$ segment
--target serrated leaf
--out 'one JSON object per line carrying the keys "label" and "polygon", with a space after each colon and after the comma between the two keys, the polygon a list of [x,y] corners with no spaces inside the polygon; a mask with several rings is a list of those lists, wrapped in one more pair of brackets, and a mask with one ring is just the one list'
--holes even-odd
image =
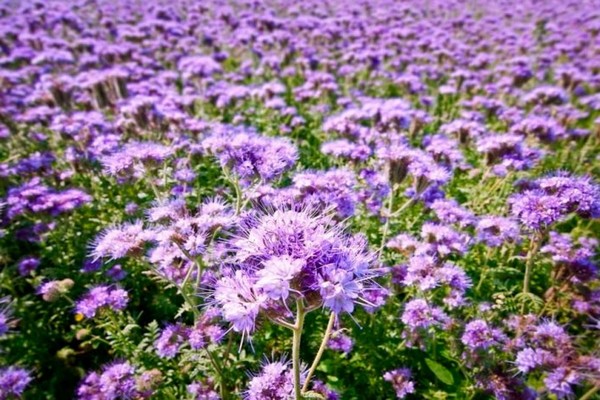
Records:
{"label": "serrated leaf", "polygon": [[439,380],[448,385],[452,385],[454,383],[454,379],[452,373],[445,367],[441,364],[426,357],[425,362],[430,370],[432,371]]}

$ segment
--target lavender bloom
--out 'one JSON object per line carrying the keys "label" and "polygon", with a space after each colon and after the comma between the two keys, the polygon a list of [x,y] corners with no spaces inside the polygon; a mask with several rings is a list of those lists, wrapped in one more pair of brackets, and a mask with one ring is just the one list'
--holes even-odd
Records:
{"label": "lavender bloom", "polygon": [[421,290],[429,290],[438,286],[439,282],[437,274],[438,266],[436,260],[431,256],[415,256],[410,258],[403,283],[406,285],[415,285]]}
{"label": "lavender bloom", "polygon": [[264,262],[264,268],[257,272],[257,278],[256,287],[260,289],[270,298],[275,300],[280,299],[284,301],[288,298],[290,289],[290,282],[301,272],[304,265],[304,260],[294,259],[287,256],[273,258]]}
{"label": "lavender bloom", "polygon": [[555,176],[540,179],[536,181],[540,188],[546,193],[558,197],[565,208],[566,213],[575,212],[583,217],[594,218],[600,216],[600,187],[589,178],[585,177],[575,177],[564,174],[560,174]]}
{"label": "lavender bloom", "polygon": [[19,274],[22,276],[26,276],[30,274],[37,269],[40,264],[40,260],[39,259],[35,257],[30,256],[25,258],[20,261],[18,266]]}
{"label": "lavender bloom", "polygon": [[581,378],[577,372],[563,367],[559,367],[547,375],[544,380],[546,387],[550,392],[555,394],[559,398],[570,398],[574,394],[571,386],[580,383]]}
{"label": "lavender bloom", "polygon": [[193,55],[181,59],[178,64],[178,70],[182,71],[184,79],[188,79],[197,77],[202,79],[221,72],[222,68],[212,57]]}
{"label": "lavender bloom", "polygon": [[552,359],[551,353],[545,350],[541,349],[524,348],[524,349],[518,352],[515,361],[515,363],[519,371],[523,373],[527,373],[545,364]]}
{"label": "lavender bloom", "polygon": [[395,391],[397,398],[401,399],[405,398],[407,394],[415,393],[415,383],[411,380],[412,376],[411,371],[407,368],[401,368],[387,372],[383,376],[384,380],[391,383]]}
{"label": "lavender bloom", "polygon": [[566,137],[567,135],[566,130],[553,119],[535,116],[531,116],[522,120],[511,127],[511,132],[524,135],[530,135],[538,137],[541,141],[548,142],[552,142]]}
{"label": "lavender bloom", "polygon": [[340,217],[345,218],[352,216],[354,214],[357,201],[355,190],[357,183],[355,175],[352,171],[343,169],[320,172],[305,172],[296,174],[293,178],[292,195],[296,200],[320,209],[327,209],[332,206],[335,206],[335,210]]}
{"label": "lavender bloom", "polygon": [[532,183],[533,188],[512,196],[509,200],[512,207],[512,213],[521,220],[524,225],[533,230],[543,229],[562,219],[570,213],[575,212],[585,218],[594,217],[600,214],[600,187],[587,178],[583,177],[576,177],[563,174],[552,177],[539,179]]}
{"label": "lavender bloom", "polygon": [[334,157],[346,159],[357,162],[365,161],[372,155],[372,148],[365,144],[354,143],[346,139],[339,139],[324,143],[321,147],[322,154],[327,154]]}
{"label": "lavender bloom", "polygon": [[497,400],[535,400],[539,397],[537,392],[526,386],[523,381],[515,377],[497,373],[493,373],[488,376],[478,378],[477,386],[492,394]]}
{"label": "lavender bloom", "polygon": [[102,392],[107,399],[130,398],[134,397],[136,394],[136,384],[134,378],[135,368],[126,362],[121,363],[116,363],[105,368],[99,380],[99,382]]}
{"label": "lavender bloom", "polygon": [[221,278],[217,283],[214,290],[214,297],[216,305],[220,307],[224,319],[232,324],[234,331],[248,334],[254,331],[257,317],[260,311],[261,307],[268,299],[266,294],[257,293],[251,285],[250,277],[242,271],[237,271],[234,275]]}
{"label": "lavender bloom", "polygon": [[566,269],[557,268],[557,274],[554,279],[560,280],[569,279],[575,282],[586,282],[594,279],[597,275],[598,271],[593,259],[595,253],[594,249],[598,246],[598,240],[591,238],[580,238],[578,242],[574,242],[570,235],[552,231],[549,235],[549,240],[547,244],[540,249],[541,253],[549,254],[554,262],[559,266],[565,266]]}
{"label": "lavender bloom", "polygon": [[137,389],[137,384],[135,378],[135,368],[126,362],[117,362],[112,364],[105,366],[101,374],[94,372],[88,374],[80,385],[77,390],[77,397],[81,400],[111,400],[135,398],[141,395]]}
{"label": "lavender bloom", "polygon": [[419,247],[416,252],[419,254],[431,254],[443,257],[447,256],[450,254],[457,254],[462,255],[468,250],[470,239],[467,235],[458,232],[446,226],[432,223],[425,223],[422,228],[421,235],[424,241],[424,245]]}
{"label": "lavender bloom", "polygon": [[326,400],[338,400],[340,399],[340,395],[336,392],[328,388],[323,382],[318,380],[314,380],[311,385],[312,387],[312,392],[315,392],[319,394]]}
{"label": "lavender bloom", "polygon": [[536,231],[544,229],[550,226],[562,218],[566,210],[563,202],[557,197],[553,195],[548,195],[541,191],[537,190],[531,190],[521,194],[513,195],[509,200],[512,214],[528,229]]}
{"label": "lavender bloom", "polygon": [[75,305],[75,311],[87,318],[94,318],[99,310],[106,307],[117,311],[121,311],[126,307],[128,300],[128,296],[125,290],[117,288],[111,288],[107,286],[99,286],[89,290]]}
{"label": "lavender bloom", "polygon": [[407,303],[406,304],[401,319],[403,323],[407,325],[411,329],[415,329],[420,328],[425,329],[431,326],[439,326],[444,324],[449,320],[447,315],[443,312],[441,308],[429,305],[425,299],[414,299]]}
{"label": "lavender bloom", "polygon": [[221,399],[219,395],[215,390],[213,382],[209,381],[205,383],[199,382],[195,382],[187,386],[187,392],[192,395],[194,400],[219,400]]}
{"label": "lavender bloom", "polygon": [[231,126],[218,127],[212,135],[203,140],[202,145],[205,151],[217,157],[222,168],[233,173],[242,179],[242,183],[247,184],[254,180],[259,179],[264,182],[274,180],[292,167],[298,157],[296,148],[287,139],[262,137],[251,129]]}
{"label": "lavender bloom", "polygon": [[412,255],[420,246],[422,244],[419,240],[412,236],[407,234],[399,234],[399,235],[389,240],[386,246],[387,247],[394,250],[399,252],[407,256]]}
{"label": "lavender bloom", "polygon": [[563,89],[556,87],[546,86],[542,86],[534,89],[523,97],[523,102],[531,104],[554,105],[559,105],[564,103],[569,99],[566,93]]}
{"label": "lavender bloom", "polygon": [[471,226],[475,221],[475,217],[473,213],[460,205],[454,200],[448,199],[439,199],[441,200],[436,200],[431,204],[431,208],[434,212],[439,221],[445,224],[456,224],[461,227]]}
{"label": "lavender bloom", "polygon": [[[250,381],[244,396],[245,400],[286,400],[292,397],[294,388],[293,381],[293,372],[289,363],[281,361],[264,364],[262,370],[259,375],[254,376]],[[304,375],[303,373],[300,379],[303,381]]]}
{"label": "lavender bloom", "polygon": [[453,136],[458,139],[459,143],[466,144],[475,139],[483,135],[485,131],[485,127],[481,124],[479,122],[462,119],[458,119],[446,124],[445,124],[440,127],[440,131],[450,136]]}
{"label": "lavender bloom", "polygon": [[495,216],[488,216],[486,217],[482,217],[478,222],[476,227],[477,239],[482,242],[491,247],[498,247],[507,242],[519,241],[520,231],[518,224],[513,219]]}
{"label": "lavender bloom", "polygon": [[7,217],[12,220],[21,215],[32,213],[37,214],[47,213],[54,216],[71,211],[91,201],[91,197],[82,191],[75,189],[70,189],[59,192],[41,184],[39,177],[37,177],[20,186],[9,189],[6,201],[7,205]]}
{"label": "lavender bloom", "polygon": [[109,155],[103,156],[100,159],[106,174],[123,179],[142,179],[148,168],[153,168],[160,165],[169,157],[173,154],[173,149],[169,147],[156,143],[150,142],[132,142],[123,146],[117,151]]}
{"label": "lavender bloom", "polygon": [[107,229],[98,236],[94,243],[91,255],[95,261],[101,258],[107,258],[113,260],[129,256],[133,256],[142,253],[145,243],[154,238],[154,233],[150,231],[145,230],[141,221],[133,223],[129,223],[119,226]]}
{"label": "lavender bloom", "polygon": [[174,324],[166,327],[161,333],[155,344],[155,347],[158,355],[163,358],[172,358],[176,356],[180,349],[187,339],[189,335],[189,328],[180,324]]}
{"label": "lavender bloom", "polygon": [[518,171],[528,169],[534,166],[537,161],[541,158],[541,151],[523,145],[523,140],[520,135],[512,134],[491,134],[480,138],[477,140],[477,151],[485,155],[487,165],[493,167],[492,171],[499,176],[504,176],[510,170],[514,170]]}
{"label": "lavender bloom", "polygon": [[465,330],[461,338],[462,343],[470,349],[473,350],[484,350],[495,345],[502,344],[506,338],[504,334],[498,329],[491,328],[484,320],[475,320],[470,322],[465,326]]}
{"label": "lavender bloom", "polygon": [[0,369],[0,400],[7,400],[13,398],[20,398],[26,388],[33,379],[31,376],[30,372],[22,368],[12,366]]}
{"label": "lavender bloom", "polygon": [[218,316],[219,311],[215,309],[208,309],[199,319],[189,333],[189,341],[191,348],[196,350],[204,348],[210,344],[215,343],[219,343],[225,335],[227,333],[219,326],[212,321]]}
{"label": "lavender bloom", "polygon": [[322,305],[338,314],[353,311],[355,302],[361,302],[362,294],[372,285],[371,280],[381,272],[370,267],[375,258],[367,249],[365,237],[345,235],[330,216],[317,214],[311,210],[294,211],[277,210],[272,213],[259,216],[249,222],[249,227],[243,235],[232,242],[240,270],[217,281],[214,296],[216,303],[222,310],[224,318],[233,324],[235,331],[252,332],[258,312],[267,307],[267,300],[279,299],[284,302],[291,296],[306,299],[311,307]]}
{"label": "lavender bloom", "polygon": [[346,355],[352,350],[354,343],[351,337],[344,334],[340,331],[333,333],[328,341],[327,345],[329,349],[343,353]]}
{"label": "lavender bloom", "polygon": [[468,168],[468,164],[466,162],[462,153],[458,147],[458,142],[454,139],[438,134],[439,135],[427,136],[424,138],[425,150],[432,155],[434,160],[448,169],[453,169],[457,168],[463,170]]}

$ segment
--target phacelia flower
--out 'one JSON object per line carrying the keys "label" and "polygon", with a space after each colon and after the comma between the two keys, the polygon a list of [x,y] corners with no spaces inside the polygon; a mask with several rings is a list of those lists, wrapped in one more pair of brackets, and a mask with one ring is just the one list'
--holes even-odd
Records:
{"label": "phacelia flower", "polygon": [[403,399],[407,395],[415,392],[415,385],[411,378],[412,378],[412,374],[408,368],[402,368],[386,372],[383,376],[385,381],[390,382],[395,390],[396,396],[399,399]]}
{"label": "phacelia flower", "polygon": [[0,369],[0,400],[7,400],[13,398],[20,398],[26,388],[33,379],[29,371],[25,369],[13,366],[10,366],[5,368]]}
{"label": "phacelia flower", "polygon": [[95,317],[98,311],[103,308],[109,308],[118,311],[123,310],[126,306],[128,302],[128,295],[125,290],[118,288],[113,288],[106,286],[98,286],[91,289],[75,304],[75,311],[87,318],[91,318]]}

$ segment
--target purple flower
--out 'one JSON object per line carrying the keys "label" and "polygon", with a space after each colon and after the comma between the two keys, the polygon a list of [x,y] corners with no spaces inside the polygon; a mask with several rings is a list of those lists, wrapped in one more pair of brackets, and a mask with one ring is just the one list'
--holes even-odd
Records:
{"label": "purple flower", "polygon": [[421,236],[425,243],[417,249],[417,253],[437,255],[444,257],[450,254],[457,254],[462,255],[468,250],[470,238],[466,235],[458,232],[451,228],[443,225],[428,222],[423,225],[421,231]]}
{"label": "purple flower", "polygon": [[565,174],[558,174],[558,175],[537,180],[536,183],[543,191],[558,198],[564,206],[567,213],[574,212],[584,217],[590,217],[594,218],[600,216],[600,187],[589,178],[585,177],[576,177]]}
{"label": "purple flower", "polygon": [[192,395],[194,400],[219,400],[221,399],[218,393],[215,391],[214,384],[211,380],[205,383],[201,382],[195,382],[187,386],[187,392]]}
{"label": "purple flower", "polygon": [[256,291],[252,286],[252,282],[250,277],[242,271],[237,271],[233,276],[226,276],[218,280],[214,292],[214,297],[216,305],[220,308],[224,319],[232,324],[234,331],[248,334],[254,331],[257,317],[263,304],[267,301],[267,295]]}
{"label": "purple flower", "polygon": [[564,203],[556,196],[552,195],[548,195],[542,191],[536,190],[531,190],[521,194],[513,195],[509,200],[512,214],[526,227],[531,230],[537,231],[548,227],[562,218],[566,210]]}
{"label": "purple flower", "polygon": [[247,128],[222,125],[224,126],[215,126],[215,130],[212,135],[203,140],[202,145],[206,152],[217,157],[222,168],[235,174],[246,184],[258,179],[264,182],[268,182],[277,178],[293,166],[298,156],[295,146],[288,139],[263,137],[251,129]]}
{"label": "purple flower", "polygon": [[552,356],[548,351],[541,349],[533,349],[528,347],[518,352],[515,361],[515,363],[519,371],[523,373],[527,373],[545,364],[550,360]]}
{"label": "purple flower", "polygon": [[[287,400],[293,396],[294,385],[293,384],[293,372],[290,364],[282,361],[276,361],[263,365],[261,372],[250,380],[248,387],[244,395],[245,400]],[[301,374],[301,380],[302,382],[305,374]]]}
{"label": "purple flower", "polygon": [[118,311],[124,310],[128,302],[128,296],[125,290],[118,288],[111,288],[107,286],[98,286],[91,289],[75,304],[75,311],[87,318],[94,318],[96,315],[99,309],[108,308]]}
{"label": "purple flower", "polygon": [[491,247],[498,247],[507,242],[514,242],[519,240],[520,232],[518,224],[513,219],[497,216],[489,216],[485,217],[482,217],[477,223],[476,227],[477,239]]}
{"label": "purple flower", "polygon": [[567,271],[561,270],[560,274],[556,276],[556,279],[565,279],[565,275],[575,282],[586,282],[592,280],[597,276],[598,270],[593,260],[595,249],[598,245],[598,241],[593,238],[580,238],[576,243],[569,234],[562,234],[552,231],[549,235],[549,240],[547,244],[540,249],[541,253],[552,255],[552,260],[558,265],[567,267]]}
{"label": "purple flower", "polygon": [[105,368],[99,379],[99,384],[102,394],[108,399],[133,398],[136,394],[136,383],[134,379],[135,368],[126,362],[112,364]]}
{"label": "purple flower", "polygon": [[40,264],[40,260],[38,258],[31,256],[25,258],[20,261],[18,266],[19,274],[22,276],[26,276],[30,274],[37,269]]}
{"label": "purple flower", "polygon": [[463,170],[468,168],[468,164],[466,162],[462,153],[458,147],[459,143],[455,139],[449,138],[444,135],[438,134],[439,135],[426,136],[424,140],[425,148],[426,151],[433,156],[434,160],[448,169],[453,169],[457,168]]}
{"label": "purple flower", "polygon": [[334,206],[337,213],[340,217],[345,218],[352,216],[355,212],[355,208],[357,201],[357,196],[354,189],[357,185],[356,176],[352,171],[344,169],[336,169],[322,172],[304,172],[295,174],[293,178],[293,185],[291,189],[291,194],[296,201],[308,204],[315,208],[326,209]]}
{"label": "purple flower", "polygon": [[0,370],[0,400],[7,400],[14,397],[20,398],[26,388],[33,379],[31,376],[30,372],[22,368],[11,366],[1,369]]}
{"label": "purple flower", "polygon": [[563,367],[559,367],[548,374],[544,379],[544,383],[549,391],[555,394],[559,398],[570,398],[574,394],[571,386],[577,384],[581,381],[581,377],[577,371],[568,369]]}
{"label": "purple flower", "polygon": [[[149,378],[148,374],[140,376],[136,381],[135,368],[127,362],[117,362],[104,366],[102,373],[90,372],[84,379],[77,390],[77,398],[81,400],[107,400],[130,399],[137,398],[147,393],[148,382],[143,382],[143,380]],[[138,386],[145,390],[142,393],[138,390]]]}
{"label": "purple flower", "polygon": [[465,326],[465,330],[461,338],[463,344],[472,350],[485,350],[492,346],[503,343],[506,338],[502,332],[498,329],[491,328],[484,320],[475,320],[470,322]]}
{"label": "purple flower", "polygon": [[327,344],[328,348],[342,353],[347,354],[352,350],[354,343],[351,337],[346,335],[340,331],[337,331],[332,334]]}
{"label": "purple flower", "polygon": [[129,223],[119,226],[106,229],[97,237],[93,244],[91,255],[95,261],[101,258],[107,258],[113,260],[142,253],[146,242],[154,238],[154,232],[149,231],[144,229],[142,222],[139,221],[134,223]]}
{"label": "purple flower", "polygon": [[415,385],[411,378],[412,378],[411,371],[407,368],[400,368],[390,371],[386,372],[383,376],[384,380],[391,383],[395,391],[397,398],[401,399],[405,398],[407,394],[415,393]]}
{"label": "purple flower", "polygon": [[176,356],[182,346],[188,338],[190,331],[188,327],[180,324],[172,324],[163,329],[159,337],[154,344],[158,355],[163,358],[172,358]]}
{"label": "purple flower", "polygon": [[124,179],[130,179],[132,178],[139,179],[143,178],[147,168],[153,168],[160,165],[173,154],[173,149],[169,147],[156,143],[150,142],[133,142],[125,145],[109,155],[102,156],[100,160],[104,168],[104,172],[109,175]]}
{"label": "purple flower", "polygon": [[220,326],[215,324],[213,321],[218,314],[218,310],[214,309],[207,309],[198,320],[193,328],[189,331],[189,341],[191,348],[196,350],[204,348],[210,344],[215,343],[219,343],[225,335],[225,331]]}
{"label": "purple flower", "polygon": [[454,200],[448,199],[439,199],[441,200],[436,200],[431,204],[431,208],[440,222],[446,224],[456,224],[462,228],[472,225],[475,221],[475,217],[473,213],[460,205]]}
{"label": "purple flower", "polygon": [[401,317],[402,322],[407,325],[410,329],[425,328],[432,326],[439,326],[444,324],[449,320],[447,315],[443,312],[441,308],[429,305],[425,299],[415,299],[405,304],[403,313]]}
{"label": "purple flower", "polygon": [[257,278],[256,287],[262,290],[271,299],[280,299],[285,300],[289,297],[290,283],[301,271],[304,266],[304,261],[300,259],[293,259],[287,255],[266,260],[263,265],[265,267],[257,272]]}

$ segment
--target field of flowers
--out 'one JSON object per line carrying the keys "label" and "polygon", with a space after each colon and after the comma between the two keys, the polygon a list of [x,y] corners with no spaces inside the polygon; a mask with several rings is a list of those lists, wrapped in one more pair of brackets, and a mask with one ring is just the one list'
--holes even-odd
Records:
{"label": "field of flowers", "polygon": [[109,400],[120,399],[260,400],[339,399],[600,399],[600,284],[597,253],[600,225],[600,0],[301,0],[1,0],[0,9],[0,398]]}

